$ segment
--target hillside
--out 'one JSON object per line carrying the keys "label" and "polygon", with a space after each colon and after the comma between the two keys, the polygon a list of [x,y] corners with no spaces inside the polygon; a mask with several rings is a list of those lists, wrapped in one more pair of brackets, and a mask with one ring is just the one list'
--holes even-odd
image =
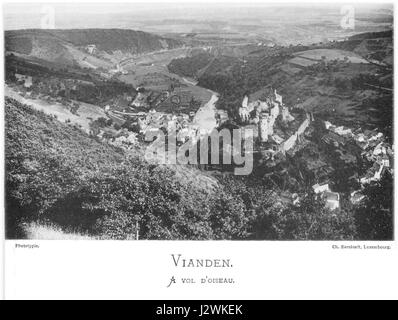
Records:
{"label": "hillside", "polygon": [[96,141],[73,126],[64,124],[51,117],[6,97],[5,109],[6,117],[6,176],[7,238],[22,239],[32,237],[63,239],[70,236],[74,239],[135,239],[137,235],[142,239],[192,240],[287,239],[351,239],[354,235],[351,229],[352,216],[337,217],[324,210],[322,203],[306,203],[301,209],[282,204],[278,194],[245,178],[220,178],[220,187],[213,191],[197,188],[197,180],[175,173],[172,168],[147,164],[135,156],[128,156],[118,149]]}
{"label": "hillside", "polygon": [[[197,188],[189,188],[176,180],[172,171],[148,165],[134,157],[128,157],[122,150],[96,141],[73,126],[68,126],[41,112],[8,98],[6,98],[6,150],[8,230],[19,230],[10,226],[33,222],[48,223],[59,225],[66,231],[77,231],[92,235],[116,238],[127,237],[130,233],[125,225],[127,217],[119,216],[117,221],[110,222],[115,216],[124,213],[121,208],[129,203],[136,209],[131,212],[132,218],[149,219],[141,225],[144,228],[151,218],[159,219],[156,229],[147,232],[170,233],[169,224],[161,226],[168,215],[176,214],[189,204],[171,190],[184,188],[187,199],[191,193],[198,202],[200,198]],[[173,237],[179,237],[176,230],[175,233]],[[155,217],[164,213],[164,217]],[[24,235],[7,235],[11,237]],[[107,205],[115,205],[112,209]],[[141,236],[146,237],[143,231]]]}
{"label": "hillside", "polygon": [[[205,191],[198,185],[198,177],[188,170],[180,170],[147,164],[137,156],[125,154],[122,150],[97,141],[85,134],[75,126],[63,124],[54,118],[7,97],[5,106],[6,120],[7,230],[17,232],[7,234],[9,238],[26,238],[24,225],[35,223],[41,226],[54,225],[66,232],[78,233],[102,238],[124,239],[136,236],[136,222],[140,222],[140,237],[146,239],[197,239],[238,237],[238,233],[213,234],[224,217],[212,209],[219,205],[219,201],[223,201],[223,194],[212,194],[211,190]],[[232,219],[235,213],[227,206],[228,213]],[[213,212],[218,215],[212,218]]]}
{"label": "hillside", "polygon": [[390,31],[374,32],[358,34],[348,38],[346,41],[333,44],[333,47],[354,52],[360,55],[365,58],[375,60],[372,62],[380,62],[385,64],[388,66],[392,66],[393,62],[393,32],[391,29]]}
{"label": "hillside", "polygon": [[[291,107],[297,107],[316,114],[320,117],[332,119],[336,122],[356,128],[361,127],[372,129],[376,127],[382,130],[388,137],[392,138],[392,87],[393,83],[392,64],[392,45],[393,41],[391,31],[359,35],[340,42],[334,41],[308,46],[296,46],[259,49],[248,54],[241,59],[217,55],[198,78],[200,86],[213,90],[221,94],[218,107],[229,111],[231,117],[237,118],[237,110],[241,104],[243,97],[247,92],[253,93],[267,86],[275,88],[283,94],[285,103]],[[197,74],[203,64],[203,56],[194,55],[188,58],[175,60],[168,66],[178,73]]]}
{"label": "hillside", "polygon": [[[90,74],[87,70],[77,67],[67,67],[48,63],[44,61],[39,62],[31,59],[27,59],[11,54],[5,58],[6,83],[15,86],[18,82],[16,75],[20,74],[32,77],[32,86],[28,89],[32,92],[32,97],[37,97],[40,95],[52,97],[54,99],[61,98],[66,101],[70,101],[72,99],[92,104],[101,105],[105,104],[121,95],[126,94],[135,95],[135,89],[134,87],[114,78],[110,79],[102,77],[100,74],[92,72]],[[18,90],[27,90],[20,85]]]}
{"label": "hillside", "polygon": [[[128,55],[132,55],[179,47],[183,44],[176,40],[164,38],[148,33],[140,31],[116,29],[93,29],[51,30],[32,29],[28,30],[5,31],[5,47],[7,52],[11,52],[50,61],[68,65],[72,65],[75,61],[80,61],[88,57],[89,63],[96,66],[107,67],[106,62],[100,60],[104,57],[116,53]],[[95,46],[96,50],[94,54],[87,54],[86,46]]]}
{"label": "hillside", "polygon": [[194,78],[198,75],[199,71],[209,65],[214,58],[213,56],[207,53],[200,53],[192,57],[183,58],[177,59],[173,59],[168,66],[170,72],[183,76]]}

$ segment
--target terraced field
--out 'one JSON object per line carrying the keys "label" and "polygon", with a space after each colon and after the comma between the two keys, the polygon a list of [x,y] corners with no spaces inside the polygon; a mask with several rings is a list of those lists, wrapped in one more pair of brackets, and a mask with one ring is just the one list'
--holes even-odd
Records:
{"label": "terraced field", "polygon": [[326,61],[336,60],[344,60],[346,57],[352,63],[359,63],[368,64],[369,62],[356,53],[342,50],[334,49],[316,49],[310,50],[295,53],[295,56],[305,59],[314,61],[314,63],[323,59],[326,59]]}

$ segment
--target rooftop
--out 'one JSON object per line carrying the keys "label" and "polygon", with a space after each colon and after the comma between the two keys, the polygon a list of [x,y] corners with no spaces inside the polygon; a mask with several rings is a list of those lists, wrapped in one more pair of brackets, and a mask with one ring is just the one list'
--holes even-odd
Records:
{"label": "rooftop", "polygon": [[334,192],[326,191],[324,194],[325,199],[328,201],[339,201],[340,197],[339,194]]}

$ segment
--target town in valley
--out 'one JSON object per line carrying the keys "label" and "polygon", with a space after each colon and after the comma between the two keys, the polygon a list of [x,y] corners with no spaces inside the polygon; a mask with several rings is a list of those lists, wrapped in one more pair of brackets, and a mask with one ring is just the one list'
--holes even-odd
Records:
{"label": "town in valley", "polygon": [[[391,240],[393,236],[393,199],[394,163],[393,119],[393,7],[388,5],[357,6],[355,29],[340,26],[341,14],[339,5],[307,7],[249,6],[240,12],[239,7],[215,4],[213,10],[193,8],[172,11],[172,4],[147,16],[147,11],[130,8],[109,15],[109,25],[103,25],[82,9],[79,23],[70,27],[67,22],[73,20],[65,13],[54,28],[44,29],[34,24],[19,26],[14,7],[6,17],[5,46],[6,173],[7,237],[19,239],[237,240]],[[156,144],[156,135],[170,136],[173,128],[178,149],[188,142],[197,147],[214,132],[239,130],[242,139],[252,139],[253,170],[248,176],[236,176],[233,171],[239,164],[230,162],[164,165],[160,159],[150,163],[145,160],[145,152]],[[221,140],[219,153],[234,153],[234,144]],[[296,8],[305,18],[295,20]]]}

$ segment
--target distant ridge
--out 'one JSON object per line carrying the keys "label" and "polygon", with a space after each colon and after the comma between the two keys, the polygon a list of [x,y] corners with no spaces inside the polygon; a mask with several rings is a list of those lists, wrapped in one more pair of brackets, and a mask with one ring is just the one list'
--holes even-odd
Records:
{"label": "distant ridge", "polygon": [[388,31],[372,32],[362,33],[354,35],[350,37],[349,36],[349,40],[363,40],[379,38],[392,38],[393,36],[393,31],[391,30],[386,30]]}
{"label": "distant ridge", "polygon": [[176,48],[183,44],[175,39],[164,38],[147,32],[123,29],[71,29],[65,30],[57,29],[53,30],[39,29],[26,29],[24,30],[19,30],[5,31],[5,43],[6,51],[10,51],[29,55],[35,47],[35,41],[39,41],[40,45],[49,41],[54,42],[50,45],[55,46],[68,44],[77,47],[83,47],[89,45],[95,45],[99,51],[110,53],[115,51],[119,51],[123,53],[134,54],[144,53],[169,48]]}

